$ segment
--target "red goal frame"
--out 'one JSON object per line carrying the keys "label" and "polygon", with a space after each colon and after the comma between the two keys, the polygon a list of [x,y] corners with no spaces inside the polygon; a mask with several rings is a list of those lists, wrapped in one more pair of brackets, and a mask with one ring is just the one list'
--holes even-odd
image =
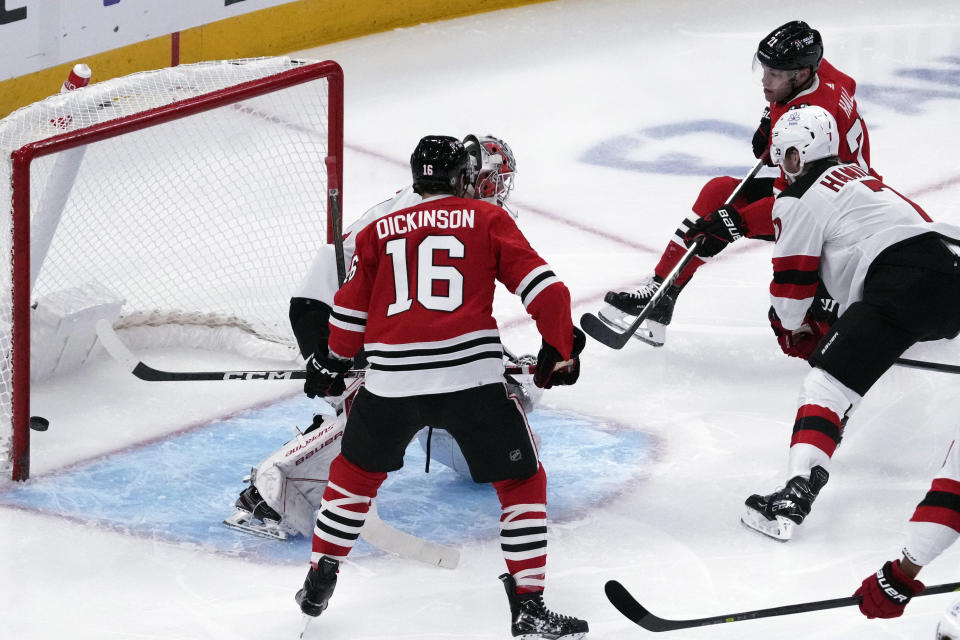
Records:
{"label": "red goal frame", "polygon": [[[342,211],[343,153],[343,70],[335,61],[322,61],[291,69],[269,77],[251,81],[128,116],[65,133],[25,145],[12,153],[12,316],[11,361],[13,389],[11,395],[12,447],[12,476],[15,481],[27,480],[30,469],[30,221],[30,171],[33,160],[37,158],[157,125],[321,78],[327,78],[328,87],[327,224],[327,241],[333,243],[334,211]],[[335,197],[339,198],[338,207],[330,201]]]}

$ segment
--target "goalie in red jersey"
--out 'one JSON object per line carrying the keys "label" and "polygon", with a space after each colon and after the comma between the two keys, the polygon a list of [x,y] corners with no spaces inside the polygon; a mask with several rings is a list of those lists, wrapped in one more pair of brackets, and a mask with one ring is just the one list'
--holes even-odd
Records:
{"label": "goalie in red jersey", "polygon": [[[694,215],[684,220],[670,240],[652,274],[636,291],[608,292],[599,315],[606,323],[622,328],[629,326],[650,300],[670,272],[680,261],[694,237],[704,236],[696,255],[680,272],[664,293],[635,337],[655,346],[662,346],[665,341],[665,327],[670,323],[677,298],[697,270],[716,255],[729,243],[743,236],[767,240],[773,240],[772,211],[774,196],[788,186],[782,172],[779,177],[756,177],[747,181],[737,198],[729,205],[724,205],[741,181],[733,177],[714,177],[703,187],[692,208]],[[856,82],[823,59],[823,45],[820,33],[803,21],[792,21],[781,26],[760,40],[754,62],[762,67],[763,96],[769,101],[752,141],[754,156],[759,159],[768,156],[770,129],[784,113],[802,106],[814,105],[827,109],[838,123],[840,137],[839,160],[856,164],[879,178],[870,167],[869,141],[866,126],[859,114],[854,97]],[[781,328],[774,323],[774,331],[784,352],[791,356],[806,357],[807,351],[792,344]],[[817,299],[816,304],[823,308],[824,301]]]}
{"label": "goalie in red jersey", "polygon": [[326,608],[335,586],[340,563],[347,557],[363,527],[371,503],[389,472],[402,468],[405,446],[423,426],[446,430],[457,441],[475,482],[492,484],[501,502],[501,543],[508,572],[501,576],[510,603],[513,636],[578,639],[588,632],[587,622],[551,612],[544,604],[546,549],[546,476],[521,404],[507,393],[503,381],[503,349],[492,308],[496,280],[520,297],[543,338],[534,381],[541,388],[576,383],[584,335],[571,324],[569,291],[527,241],[508,212],[496,204],[464,197],[475,180],[469,153],[458,139],[446,136],[423,137],[411,157],[414,190],[424,197],[420,203],[387,211],[357,233],[354,255],[344,284],[334,297],[328,349],[307,359],[307,395],[328,395],[341,381],[355,354],[363,347],[368,363],[365,387],[358,392],[344,430],[340,454],[333,460],[317,518],[310,569],[296,599],[305,615],[317,616]]}

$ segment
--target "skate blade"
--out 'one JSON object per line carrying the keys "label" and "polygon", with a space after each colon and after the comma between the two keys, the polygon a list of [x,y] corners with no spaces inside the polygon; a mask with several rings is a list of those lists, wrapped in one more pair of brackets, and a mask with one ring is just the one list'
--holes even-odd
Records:
{"label": "skate blade", "polygon": [[781,542],[787,542],[792,538],[794,531],[798,525],[791,520],[782,516],[776,516],[774,520],[768,520],[760,513],[748,507],[746,511],[741,517],[741,523],[748,528]]}
{"label": "skate blade", "polygon": [[270,539],[279,540],[287,540],[289,536],[288,532],[284,530],[277,525],[259,522],[249,513],[245,511],[239,510],[223,521],[223,524],[232,529],[253,535]]}
{"label": "skate blade", "polygon": [[[632,337],[646,344],[659,348],[665,344],[665,338],[666,326],[661,323],[649,320],[645,320],[636,331]],[[596,315],[608,326],[621,332],[628,330],[634,321],[636,317],[620,311],[609,305],[604,306]]]}
{"label": "skate blade", "polygon": [[557,636],[551,634],[546,636],[544,633],[539,633],[523,634],[519,636],[515,636],[515,640],[546,640],[550,639],[565,640],[581,640],[587,636],[586,632],[578,632],[576,633],[568,634]]}
{"label": "skate blade", "polygon": [[307,631],[307,630],[311,623],[315,618],[305,614],[304,613],[303,618],[302,626],[299,638],[303,639]]}

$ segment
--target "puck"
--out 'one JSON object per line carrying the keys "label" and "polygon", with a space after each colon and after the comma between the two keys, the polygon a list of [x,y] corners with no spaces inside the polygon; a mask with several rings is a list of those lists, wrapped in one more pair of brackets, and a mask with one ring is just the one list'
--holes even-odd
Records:
{"label": "puck", "polygon": [[30,428],[36,431],[46,431],[49,427],[49,421],[45,418],[38,416],[31,416],[29,423]]}

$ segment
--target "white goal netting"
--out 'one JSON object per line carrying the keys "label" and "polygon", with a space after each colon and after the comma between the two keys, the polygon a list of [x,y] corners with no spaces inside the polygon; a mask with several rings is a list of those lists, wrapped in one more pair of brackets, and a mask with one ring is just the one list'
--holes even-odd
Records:
{"label": "white goal netting", "polygon": [[[329,75],[340,71],[334,63],[307,63],[283,57],[201,63],[135,74],[55,96],[17,111],[0,121],[0,189],[11,213],[0,219],[0,241],[5,255],[15,256],[0,272],[0,392],[0,465],[11,464],[11,405],[18,385],[29,385],[30,375],[13,367],[11,334],[19,318],[11,292],[29,276],[33,381],[79,366],[93,347],[92,320],[106,316],[117,326],[153,326],[186,320],[185,325],[229,325],[295,353],[287,316],[288,302],[318,246],[327,241],[328,157],[342,155],[342,97],[331,108]],[[83,145],[34,158],[29,167],[29,200],[24,196],[25,181],[15,181],[17,150],[56,143],[75,136]],[[29,264],[22,219],[29,202]]]}

